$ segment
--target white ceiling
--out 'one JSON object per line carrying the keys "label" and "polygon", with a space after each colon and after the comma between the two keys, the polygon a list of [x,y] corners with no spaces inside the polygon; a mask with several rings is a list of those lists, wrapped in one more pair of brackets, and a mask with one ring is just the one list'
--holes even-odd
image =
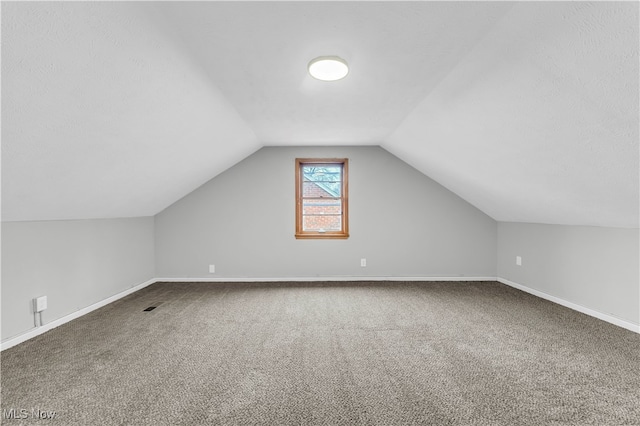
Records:
{"label": "white ceiling", "polygon": [[[498,220],[626,227],[639,227],[639,58],[638,3],[518,2],[72,2],[2,3],[2,219],[6,221],[151,216],[264,145],[380,145]],[[318,82],[305,73],[308,61],[320,55],[338,55],[350,62],[350,76],[335,83]]]}

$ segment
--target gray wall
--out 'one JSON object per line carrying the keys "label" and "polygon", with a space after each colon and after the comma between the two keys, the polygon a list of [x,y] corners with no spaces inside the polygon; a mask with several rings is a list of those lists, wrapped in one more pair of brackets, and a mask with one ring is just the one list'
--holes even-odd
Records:
{"label": "gray wall", "polygon": [[[47,294],[50,306],[44,313],[45,322],[56,320],[153,278],[252,278],[428,276],[475,277],[497,276],[596,311],[636,324],[640,323],[639,230],[538,224],[498,223],[380,147],[265,147],[161,212],[157,217],[95,220],[2,223],[2,340],[6,340],[33,329],[32,298]],[[346,240],[295,240],[294,165],[295,157],[346,157],[350,159],[350,238]],[[208,264],[216,264],[216,274],[208,274]],[[515,266],[515,256],[522,256],[523,266]],[[368,267],[359,267],[362,257],[367,257]]]}
{"label": "gray wall", "polygon": [[[381,148],[367,147],[265,147],[191,193],[156,216],[156,273],[158,278],[227,278],[236,277],[267,278],[353,276],[479,276],[496,277],[496,222],[482,212]],[[295,157],[349,157],[349,198],[350,238],[346,240],[295,240],[294,163]],[[216,274],[208,274],[208,264],[216,264]],[[367,268],[360,267],[360,258],[367,258]]]}
{"label": "gray wall", "polygon": [[[505,279],[605,314],[636,324],[640,323],[639,229],[512,223],[502,223],[498,224],[498,276]],[[522,266],[516,266],[515,256],[522,256]]]}
{"label": "gray wall", "polygon": [[2,337],[3,341],[28,331],[34,327],[32,298],[44,295],[48,296],[48,309],[43,312],[43,320],[47,323],[84,308],[153,278],[154,274],[154,217],[142,218],[65,221],[21,222],[2,222]]}

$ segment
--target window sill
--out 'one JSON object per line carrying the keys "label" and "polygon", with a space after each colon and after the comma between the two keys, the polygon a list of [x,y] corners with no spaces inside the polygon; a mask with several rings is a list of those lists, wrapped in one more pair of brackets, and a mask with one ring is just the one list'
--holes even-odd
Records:
{"label": "window sill", "polygon": [[350,234],[346,233],[296,233],[295,236],[296,239],[348,239]]}

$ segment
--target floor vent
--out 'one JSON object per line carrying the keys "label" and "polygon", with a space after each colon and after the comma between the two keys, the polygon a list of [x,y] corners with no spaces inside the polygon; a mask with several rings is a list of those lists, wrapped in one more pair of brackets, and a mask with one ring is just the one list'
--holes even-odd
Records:
{"label": "floor vent", "polygon": [[156,307],[157,306],[153,306],[149,307],[143,310],[145,311],[145,312],[154,310]]}

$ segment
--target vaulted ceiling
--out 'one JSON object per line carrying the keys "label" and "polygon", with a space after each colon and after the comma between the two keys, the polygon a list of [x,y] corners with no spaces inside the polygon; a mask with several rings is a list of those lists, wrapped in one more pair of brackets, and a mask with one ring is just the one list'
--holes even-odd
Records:
{"label": "vaulted ceiling", "polygon": [[[638,2],[72,2],[2,3],[2,219],[6,221],[152,216],[261,147],[271,145],[379,145],[481,209],[495,220],[628,227],[639,227],[639,40]],[[338,55],[349,61],[350,75],[332,84],[315,80],[306,73],[307,62],[321,55]]]}

